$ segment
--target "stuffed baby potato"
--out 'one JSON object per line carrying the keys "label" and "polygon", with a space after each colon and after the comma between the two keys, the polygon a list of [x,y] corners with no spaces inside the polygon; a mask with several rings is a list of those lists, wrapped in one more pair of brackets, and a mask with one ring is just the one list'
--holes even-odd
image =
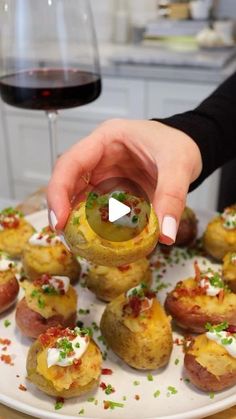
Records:
{"label": "stuffed baby potato", "polygon": [[143,258],[136,262],[118,267],[108,267],[96,265],[91,265],[86,278],[86,284],[89,289],[100,299],[104,301],[108,302],[114,299],[123,293],[143,282],[150,285],[151,279],[151,272],[149,267],[149,263],[147,259]]}
{"label": "stuffed baby potato", "polygon": [[145,284],[142,284],[137,287],[130,290],[125,294],[124,293],[108,304],[102,316],[100,325],[102,334],[109,347],[125,362],[131,367],[142,370],[156,369],[164,366],[168,363],[172,349],[172,334],[170,320],[166,315],[163,309],[153,293],[149,291]]}
{"label": "stuffed baby potato", "polygon": [[217,260],[222,261],[227,252],[236,252],[236,205],[224,209],[226,210],[220,215],[214,218],[208,225],[204,234],[203,239],[203,244],[205,249],[208,254]]}
{"label": "stuffed baby potato", "polygon": [[[118,266],[131,263],[142,258],[151,253],[158,241],[159,231],[158,221],[154,211],[147,202],[139,198],[123,193],[119,193],[118,196],[122,197],[122,203],[132,208],[131,214],[121,218],[123,224],[119,224],[119,221],[111,223],[108,218],[108,205],[109,195],[102,195],[92,194],[87,201],[79,204],[72,212],[69,218],[64,231],[64,237],[74,254],[83,257],[95,264],[105,266]],[[96,231],[100,231],[102,235],[98,235],[90,225],[96,226]],[[148,224],[146,226],[147,216],[150,213]],[[112,239],[103,238],[104,236],[112,238]],[[141,231],[138,235],[136,231]]]}
{"label": "stuffed baby potato", "polygon": [[232,293],[224,283],[219,273],[210,269],[200,272],[197,264],[195,264],[195,269],[196,273],[194,278],[189,278],[183,281],[180,281],[173,290],[167,296],[165,303],[165,307],[167,311],[173,318],[177,325],[191,332],[201,333],[205,331],[205,324],[208,322],[216,324],[226,321],[233,325],[236,325],[236,294]]}
{"label": "stuffed baby potato", "polygon": [[223,278],[225,282],[232,291],[236,293],[236,252],[232,252],[234,253],[227,253],[224,258],[223,260],[223,264],[222,271]]}
{"label": "stuffed baby potato", "polygon": [[65,398],[77,397],[88,392],[97,386],[101,372],[102,357],[99,349],[89,334],[89,330],[76,328],[74,330],[57,328],[49,328],[45,334],[40,335],[38,339],[34,342],[29,351],[26,364],[28,378],[36,387],[48,395]]}
{"label": "stuffed baby potato", "polygon": [[195,214],[193,210],[188,207],[185,207],[183,214],[182,214],[179,226],[175,243],[176,246],[185,246],[192,245],[195,241],[197,237],[197,226],[198,222]]}
{"label": "stuffed baby potato", "polygon": [[0,252],[0,313],[2,313],[12,306],[16,301],[19,291],[19,286],[17,278],[17,273],[15,268],[15,264],[6,253]]}
{"label": "stuffed baby potato", "polygon": [[18,304],[16,310],[16,323],[23,335],[32,338],[36,338],[50,327],[61,325],[63,327],[74,327],[76,322],[77,300],[77,296],[75,291],[70,284],[69,278],[56,276],[42,275],[41,277],[31,282],[24,280],[21,284],[25,292],[25,296]]}
{"label": "stuffed baby potato", "polygon": [[214,326],[207,324],[208,331],[207,333],[200,335],[195,338],[186,352],[184,362],[186,373],[190,380],[197,388],[207,392],[221,391],[230,387],[236,384],[236,327],[228,326],[227,322]]}
{"label": "stuffed baby potato", "polygon": [[80,265],[76,259],[67,249],[61,241],[60,237],[55,234],[49,227],[45,227],[42,231],[31,236],[24,249],[23,256],[23,264],[25,272],[30,279],[33,280],[46,273],[50,275],[66,276],[70,278],[72,284],[78,281],[80,273]]}
{"label": "stuffed baby potato", "polygon": [[34,232],[34,228],[24,219],[22,214],[18,211],[12,208],[8,208],[0,211],[0,251],[4,251],[14,258],[21,258],[23,250],[28,240]]}

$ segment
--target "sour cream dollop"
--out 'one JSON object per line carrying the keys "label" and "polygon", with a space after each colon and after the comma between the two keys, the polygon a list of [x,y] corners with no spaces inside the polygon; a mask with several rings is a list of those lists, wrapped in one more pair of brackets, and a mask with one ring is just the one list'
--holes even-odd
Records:
{"label": "sour cream dollop", "polygon": [[207,338],[210,340],[214,341],[218,344],[225,348],[225,349],[232,357],[236,358],[236,337],[233,335],[229,335],[229,333],[225,331],[218,332],[216,331],[210,331],[206,333]]}
{"label": "sour cream dollop", "polygon": [[[90,340],[88,336],[82,336],[79,334],[72,340],[65,338],[59,338],[57,341],[58,347],[54,348],[49,348],[47,352],[47,364],[48,368],[49,368],[55,365],[62,367],[67,367],[73,365],[74,361],[80,359],[86,351],[88,347]],[[62,347],[60,347],[60,343],[66,339],[71,346],[72,350],[72,354],[64,357],[64,352]]]}
{"label": "sour cream dollop", "polygon": [[62,276],[53,276],[48,280],[48,284],[46,284],[42,285],[42,289],[46,291],[49,286],[53,287],[58,293],[60,293],[62,292],[66,294],[68,292],[70,284],[70,280],[68,277]]}
{"label": "sour cream dollop", "polygon": [[7,271],[8,270],[16,265],[14,261],[13,261],[5,254],[1,254],[0,257],[0,271],[3,272]]}
{"label": "sour cream dollop", "polygon": [[[200,287],[206,290],[206,295],[209,296],[214,297],[218,295],[221,291],[223,288],[223,280],[222,283],[222,287],[215,285],[210,280],[214,278],[214,272],[210,271],[209,272],[203,273],[202,276],[203,276],[199,283]],[[219,280],[220,281],[221,281],[220,277]]]}
{"label": "sour cream dollop", "polygon": [[54,246],[60,243],[61,243],[61,241],[60,237],[56,235],[55,236],[49,235],[51,234],[35,233],[35,234],[31,236],[28,243],[34,246],[39,246],[43,247]]}
{"label": "sour cream dollop", "polygon": [[223,223],[223,227],[228,230],[231,230],[236,229],[236,209],[230,208],[228,208],[223,212],[222,217],[224,221]]}
{"label": "sour cream dollop", "polygon": [[146,304],[142,305],[140,312],[142,312],[148,310],[152,307],[153,302],[153,298],[148,298],[144,295],[142,296],[141,294],[146,288],[147,287],[142,284],[132,288],[126,292],[126,296],[127,298],[131,298],[136,296],[140,298],[140,300],[145,301]]}

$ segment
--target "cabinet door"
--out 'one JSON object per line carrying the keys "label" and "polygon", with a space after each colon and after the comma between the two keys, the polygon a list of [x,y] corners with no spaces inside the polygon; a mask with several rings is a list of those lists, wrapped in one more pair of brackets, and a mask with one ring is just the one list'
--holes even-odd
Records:
{"label": "cabinet door", "polygon": [[215,89],[217,85],[213,84],[176,82],[147,82],[147,118],[158,118],[167,117],[179,113],[190,110],[197,106],[202,101],[210,95]]}
{"label": "cabinet door", "polygon": [[[152,118],[158,118],[167,117],[179,113],[193,109],[202,101],[213,92],[216,86],[212,84],[180,83],[170,82],[149,82],[148,85],[147,95],[148,95],[147,117]],[[217,204],[219,184],[220,174],[220,169],[212,175],[200,186],[188,196],[188,205],[189,205],[195,208],[201,208],[209,210],[216,210]]]}

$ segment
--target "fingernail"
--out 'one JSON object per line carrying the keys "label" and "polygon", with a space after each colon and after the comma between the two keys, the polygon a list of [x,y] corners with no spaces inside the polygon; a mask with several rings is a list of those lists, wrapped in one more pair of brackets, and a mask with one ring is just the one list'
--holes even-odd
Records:
{"label": "fingernail", "polygon": [[49,213],[49,223],[53,230],[55,230],[56,227],[58,222],[57,218],[53,210],[52,209]]}
{"label": "fingernail", "polygon": [[175,218],[171,216],[165,216],[162,223],[162,234],[166,237],[170,238],[174,242],[176,238],[177,230],[177,224]]}
{"label": "fingernail", "polygon": [[68,251],[71,252],[71,251],[63,235],[60,234],[59,236],[61,241]]}

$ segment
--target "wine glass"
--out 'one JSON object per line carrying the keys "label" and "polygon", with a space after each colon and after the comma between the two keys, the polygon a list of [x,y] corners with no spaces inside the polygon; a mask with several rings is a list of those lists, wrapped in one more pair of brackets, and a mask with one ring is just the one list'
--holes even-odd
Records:
{"label": "wine glass", "polygon": [[52,169],[58,156],[57,147],[57,137],[56,126],[58,110],[81,106],[89,103],[97,99],[101,92],[101,76],[96,38],[89,0],[0,0],[1,13],[0,66],[0,94],[4,102],[15,107],[33,110],[44,110],[48,116],[50,139],[51,163]]}

